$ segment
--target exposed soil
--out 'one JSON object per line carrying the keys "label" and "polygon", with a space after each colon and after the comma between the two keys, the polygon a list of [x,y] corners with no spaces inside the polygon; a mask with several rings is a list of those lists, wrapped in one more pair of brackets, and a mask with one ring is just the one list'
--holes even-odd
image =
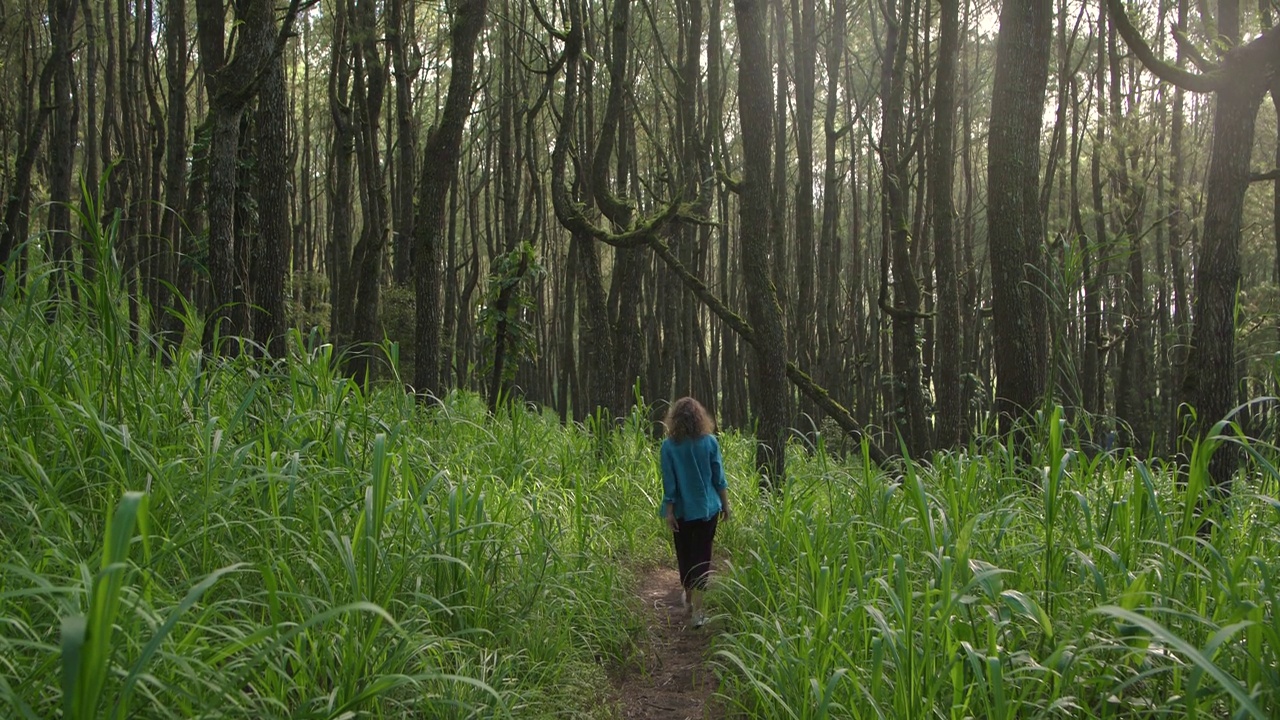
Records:
{"label": "exposed soil", "polygon": [[640,576],[637,593],[646,608],[647,638],[642,640],[636,661],[615,684],[621,715],[626,720],[698,720],[723,718],[724,714],[712,698],[717,686],[717,679],[706,657],[715,622],[694,629],[690,616],[681,608],[681,592],[677,570],[666,567],[647,568]]}

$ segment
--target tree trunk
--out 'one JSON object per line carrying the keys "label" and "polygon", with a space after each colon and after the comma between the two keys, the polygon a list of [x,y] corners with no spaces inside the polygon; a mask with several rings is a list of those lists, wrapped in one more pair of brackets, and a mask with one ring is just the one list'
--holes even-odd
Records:
{"label": "tree trunk", "polygon": [[348,342],[352,331],[354,302],[349,282],[353,235],[353,214],[355,134],[351,104],[351,83],[352,67],[349,40],[349,20],[345,0],[334,3],[334,25],[327,93],[330,113],[333,126],[329,157],[330,166],[327,185],[330,224],[327,269],[330,281],[331,334],[341,344]]}
{"label": "tree trunk", "polygon": [[[883,108],[880,148],[883,173],[882,187],[885,228],[889,241],[888,260],[892,267],[893,305],[885,303],[885,288],[881,290],[882,308],[892,319],[893,422],[907,450],[914,457],[922,457],[930,448],[930,433],[925,419],[917,329],[920,318],[921,293],[912,259],[912,238],[907,212],[907,188],[909,180],[903,143],[904,120],[903,115],[907,45],[901,33],[901,24],[913,11],[909,0],[903,3],[900,15],[895,15],[895,0],[889,0],[886,11],[886,40],[882,64],[881,93]],[[888,280],[882,272],[882,283]]]}
{"label": "tree trunk", "polygon": [[1047,370],[1046,315],[1043,288],[1043,232],[1039,210],[1040,134],[1048,71],[1053,10],[1052,0],[1004,0],[1000,18],[988,153],[989,251],[992,274],[994,350],[996,377],[996,407],[1002,426],[1034,410],[1044,397]]}
{"label": "tree trunk", "polygon": [[756,466],[763,474],[763,483],[777,485],[785,481],[785,443],[789,412],[789,395],[786,388],[786,341],[781,312],[772,281],[769,258],[770,198],[770,141],[771,121],[765,0],[733,0],[740,45],[739,88],[739,109],[743,138],[744,169],[739,218],[749,317],[759,336],[755,345],[755,361],[751,378],[752,402],[758,420]]}
{"label": "tree trunk", "polygon": [[[166,120],[167,150],[164,197],[165,213],[160,235],[167,241],[175,259],[175,268],[184,261],[186,249],[186,229],[183,222],[187,189],[187,105],[186,90],[188,64],[186,0],[170,0],[165,7],[166,76],[168,88],[168,104]],[[182,327],[181,318],[168,313],[160,320],[166,342],[177,344]],[[176,304],[173,295],[167,289],[163,291],[160,311]],[[180,293],[190,291],[178,278],[180,273],[174,273],[174,282]]]}
{"label": "tree trunk", "polygon": [[[292,243],[289,210],[288,188],[291,176],[286,138],[287,105],[283,57],[276,52],[264,69],[253,125],[255,134],[256,166],[255,194],[259,213],[259,232],[254,236],[251,247],[252,262],[250,272],[254,308],[253,337],[274,358],[284,358],[287,321],[285,286],[288,272],[288,261]],[[274,39],[274,25],[263,29],[272,36],[264,39],[267,43]]]}
{"label": "tree trunk", "polygon": [[[224,36],[226,21],[223,3],[218,0],[197,0],[197,33],[209,104],[211,131],[209,146],[206,194],[211,296],[205,342],[210,347],[215,336],[236,337],[247,331],[246,278],[239,277],[235,266],[242,249],[237,247],[235,200],[238,190],[237,170],[243,112],[256,93],[266,65],[279,50],[278,41],[289,33],[276,33],[274,4],[269,0],[249,0],[237,8],[237,22],[245,29],[236,44],[234,57],[225,58]],[[290,26],[298,5],[295,0],[285,18],[286,29]]]}
{"label": "tree trunk", "polygon": [[935,111],[929,174],[930,179],[938,297],[936,311],[937,342],[935,388],[937,411],[937,446],[950,449],[961,442],[963,420],[961,402],[961,371],[962,348],[959,291],[959,272],[956,249],[958,244],[953,227],[954,141],[956,106],[955,85],[957,78],[956,65],[959,55],[959,0],[940,0],[940,32],[933,103]]}
{"label": "tree trunk", "polygon": [[49,164],[49,203],[47,231],[50,237],[55,270],[57,274],[53,287],[55,294],[72,287],[66,275],[71,270],[72,252],[72,240],[70,232],[70,206],[76,117],[77,113],[73,96],[73,44],[77,5],[75,0],[48,0],[48,19],[51,48],[50,62],[54,65],[52,88],[52,128],[48,142]]}
{"label": "tree trunk", "polygon": [[362,219],[361,234],[352,256],[352,298],[355,304],[351,339],[361,347],[352,355],[348,370],[357,380],[366,381],[374,375],[374,348],[383,338],[379,314],[382,268],[387,238],[387,195],[378,138],[386,81],[383,62],[378,46],[376,0],[350,0],[349,10],[352,22],[354,122],[356,164],[359,171]]}
{"label": "tree trunk", "polygon": [[[795,281],[796,292],[791,327],[795,348],[794,359],[801,368],[814,368],[813,346],[816,334],[815,289],[819,281],[814,272],[815,239],[814,224],[814,119],[817,40],[816,40],[815,0],[791,0],[794,47],[794,68],[797,181],[795,187]],[[779,178],[778,182],[785,186],[785,179]]]}
{"label": "tree trunk", "polygon": [[840,360],[839,316],[840,256],[839,226],[843,184],[837,161],[837,146],[840,138],[848,132],[848,127],[837,130],[836,121],[839,105],[839,78],[844,60],[847,6],[846,0],[834,0],[830,21],[830,40],[827,45],[826,64],[827,84],[824,123],[824,170],[821,236],[818,251],[818,320],[816,328],[818,337],[815,371],[821,383],[834,388],[841,373]]}
{"label": "tree trunk", "polygon": [[450,78],[444,106],[438,124],[428,137],[424,149],[419,186],[418,216],[415,220],[415,245],[414,256],[416,311],[415,334],[415,388],[422,397],[442,396],[444,390],[439,374],[441,311],[440,286],[442,277],[441,246],[448,189],[457,175],[464,125],[471,106],[475,43],[483,27],[488,0],[460,0],[456,5],[450,33]]}
{"label": "tree trunk", "polygon": [[1136,133],[1130,118],[1122,112],[1120,57],[1116,47],[1115,28],[1111,26],[1107,35],[1108,62],[1110,70],[1111,138],[1114,155],[1112,174],[1120,227],[1127,245],[1126,273],[1123,279],[1124,313],[1119,369],[1116,385],[1116,414],[1123,427],[1121,441],[1140,457],[1145,457],[1152,441],[1149,418],[1154,389],[1151,383],[1150,353],[1151,349],[1150,318],[1147,305],[1142,249],[1141,192],[1134,184],[1131,171],[1136,171],[1136,150],[1132,145]]}
{"label": "tree trunk", "polygon": [[412,277],[412,240],[414,236],[414,210],[413,206],[414,186],[417,177],[415,169],[416,144],[412,97],[413,85],[417,77],[416,69],[409,63],[409,48],[415,27],[414,18],[415,4],[404,0],[391,0],[387,10],[387,36],[395,81],[396,103],[397,173],[398,179],[393,206],[392,228],[395,282],[406,286]]}
{"label": "tree trunk", "polygon": [[[1194,323],[1185,389],[1186,396],[1197,411],[1197,432],[1201,438],[1235,406],[1237,377],[1235,350],[1235,311],[1240,279],[1240,247],[1244,197],[1249,181],[1249,165],[1254,139],[1256,118],[1265,90],[1254,83],[1242,83],[1216,93],[1213,130],[1213,143],[1208,170],[1203,234],[1195,271]],[[1227,492],[1239,457],[1232,447],[1223,447],[1213,456],[1209,470],[1219,491]]]}

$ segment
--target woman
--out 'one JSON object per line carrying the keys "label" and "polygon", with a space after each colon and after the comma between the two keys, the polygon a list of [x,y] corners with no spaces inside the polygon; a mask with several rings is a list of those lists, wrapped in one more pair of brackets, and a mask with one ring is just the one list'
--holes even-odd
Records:
{"label": "woman", "polygon": [[729,506],[721,453],[712,422],[704,407],[691,397],[683,397],[673,404],[666,418],[667,437],[660,448],[664,493],[661,511],[673,535],[683,590],[684,606],[692,611],[693,626],[700,627],[707,622],[702,607],[703,594],[711,567],[712,547],[718,519],[729,519]]}

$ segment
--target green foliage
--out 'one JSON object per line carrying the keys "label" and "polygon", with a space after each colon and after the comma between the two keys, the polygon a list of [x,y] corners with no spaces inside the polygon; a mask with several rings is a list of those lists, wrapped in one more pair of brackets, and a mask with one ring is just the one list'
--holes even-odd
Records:
{"label": "green foliage", "polygon": [[[107,223],[89,226],[101,272],[92,283],[79,278],[81,304],[50,300],[48,267],[33,265],[23,289],[7,282],[0,303],[0,618],[0,716],[20,718],[607,717],[605,671],[627,662],[641,628],[627,568],[669,557],[669,543],[654,515],[660,489],[643,401],[620,426],[600,416],[583,429],[510,404],[489,416],[480,397],[455,392],[428,409],[393,387],[362,388],[343,376],[333,347],[295,333],[287,359],[212,358],[197,346],[199,318],[187,312],[188,343],[159,358],[157,344],[133,338]],[[1194,448],[1184,475],[1122,455],[1078,453],[1082,441],[1056,410],[1041,418],[1030,468],[1017,448],[980,438],[965,452],[879,469],[862,454],[836,460],[822,446],[793,456],[789,483],[765,497],[750,483],[751,443],[724,436],[734,516],[718,535],[722,573],[709,601],[720,616],[713,652],[725,705],[745,717],[1280,717],[1280,559],[1280,483],[1275,447],[1219,436]],[[1248,483],[1228,499],[1216,496],[1207,471],[1210,454],[1229,443],[1249,457]]]}
{"label": "green foliage", "polygon": [[[1259,472],[1254,492],[1239,492],[1225,503],[1209,501],[1208,456],[1225,439],[1197,448],[1183,483],[1168,469],[1114,454],[1088,457],[1070,449],[1079,442],[1056,412],[1043,420],[1035,466],[1042,470],[1029,479],[1016,449],[986,439],[962,454],[936,456],[931,464],[876,470],[858,458],[840,463],[822,455],[798,456],[782,494],[738,507],[733,570],[713,598],[727,630],[716,643],[715,658],[723,673],[722,693],[742,716],[757,718],[892,717],[1280,717],[1280,623],[1276,615],[1280,505],[1271,449],[1246,444]],[[1217,523],[1210,538],[1196,534],[1207,517]]]}
{"label": "green foliage", "polygon": [[504,384],[514,378],[520,362],[535,359],[538,347],[533,315],[534,297],[529,287],[545,274],[545,269],[538,263],[536,249],[530,241],[523,241],[513,250],[494,259],[479,317],[479,325],[483,339],[481,349],[481,371],[484,376],[492,374],[496,356],[496,342],[500,333],[504,336],[502,378]]}
{"label": "green foliage", "polygon": [[[330,285],[329,278],[322,273],[304,272],[294,272],[289,275],[289,286],[287,290],[289,321],[290,326],[301,328],[305,332],[317,327],[327,334],[330,322],[331,306],[329,301]],[[385,295],[392,290],[387,288],[384,292],[384,309],[389,303]]]}
{"label": "green foliage", "polygon": [[397,345],[399,354],[399,375],[404,378],[413,378],[416,355],[414,354],[415,342],[416,300],[412,286],[393,284],[381,290],[381,305],[379,317],[386,341]]}
{"label": "green foliage", "polygon": [[39,266],[21,296],[9,284],[0,306],[0,531],[0,717],[126,718],[555,717],[599,715],[608,685],[598,658],[625,658],[640,626],[628,602],[630,578],[624,558],[655,558],[665,549],[653,513],[657,480],[634,469],[653,467],[650,442],[639,430],[623,429],[605,455],[587,431],[516,409],[494,420],[474,395],[450,394],[440,407],[423,408],[397,388],[363,389],[342,375],[333,347],[293,335],[289,359],[211,358],[193,340],[162,358],[150,342],[133,342],[111,268],[83,287],[84,306],[64,302],[54,314]]}

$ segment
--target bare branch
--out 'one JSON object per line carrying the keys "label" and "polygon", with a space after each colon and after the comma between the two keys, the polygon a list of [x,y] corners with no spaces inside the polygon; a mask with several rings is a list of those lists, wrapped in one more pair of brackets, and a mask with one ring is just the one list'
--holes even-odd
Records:
{"label": "bare branch", "polygon": [[1108,11],[1118,31],[1130,49],[1148,70],[1162,80],[1192,92],[1209,93],[1215,92],[1223,86],[1221,75],[1216,73],[1203,75],[1192,73],[1165,62],[1156,56],[1147,43],[1128,18],[1123,6],[1123,0],[1107,0]]}

